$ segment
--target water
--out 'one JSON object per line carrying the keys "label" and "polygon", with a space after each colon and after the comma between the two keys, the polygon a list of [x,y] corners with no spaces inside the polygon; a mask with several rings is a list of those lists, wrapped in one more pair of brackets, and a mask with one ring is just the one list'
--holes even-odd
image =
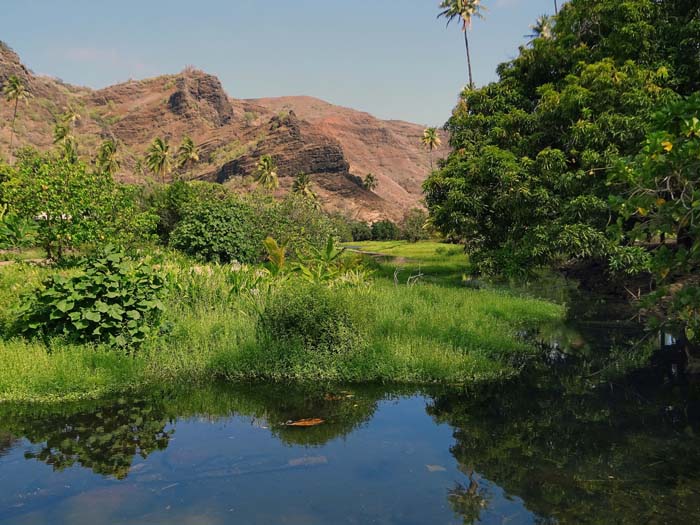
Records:
{"label": "water", "polygon": [[576,323],[540,328],[522,335],[539,340],[543,357],[516,381],[461,390],[322,386],[210,385],[206,388],[152,392],[140,396],[54,406],[0,405],[0,524],[365,524],[399,524],[700,523],[700,361],[685,342],[666,334],[640,340],[639,327],[597,316],[576,315]]}

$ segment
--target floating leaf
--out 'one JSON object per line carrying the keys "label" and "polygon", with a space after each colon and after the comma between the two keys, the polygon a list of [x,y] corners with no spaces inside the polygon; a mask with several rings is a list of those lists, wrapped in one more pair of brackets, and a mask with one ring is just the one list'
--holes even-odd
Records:
{"label": "floating leaf", "polygon": [[307,419],[303,419],[295,421],[290,421],[286,423],[286,426],[295,427],[311,427],[323,424],[325,420],[318,418],[309,418]]}

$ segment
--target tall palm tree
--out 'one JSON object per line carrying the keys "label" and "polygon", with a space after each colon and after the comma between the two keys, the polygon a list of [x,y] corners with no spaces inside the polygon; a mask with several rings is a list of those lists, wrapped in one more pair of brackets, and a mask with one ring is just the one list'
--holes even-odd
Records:
{"label": "tall palm tree", "polygon": [[259,160],[257,164],[257,182],[264,188],[268,190],[273,190],[279,187],[279,183],[277,171],[277,165],[273,158],[269,155],[263,155]]}
{"label": "tall palm tree", "polygon": [[474,18],[484,18],[482,12],[486,10],[481,4],[481,0],[443,0],[439,6],[442,11],[439,13],[438,18],[442,17],[447,19],[447,27],[454,20],[459,19],[462,23],[462,30],[464,34],[469,76],[469,85],[472,89],[474,85],[472,70],[470,48],[468,36],[468,31],[471,27],[472,22]]}
{"label": "tall palm tree", "polygon": [[378,182],[375,176],[371,173],[369,173],[364,179],[363,184],[366,189],[370,191],[374,191],[377,187],[378,186]]}
{"label": "tall palm tree", "polygon": [[100,145],[95,162],[98,172],[106,174],[113,175],[120,169],[120,162],[117,156],[117,144],[112,140],[107,140]]}
{"label": "tall palm tree", "polygon": [[198,148],[194,142],[189,136],[184,136],[177,152],[177,167],[181,169],[196,163],[200,160]]}
{"label": "tall palm tree", "polygon": [[437,128],[433,127],[429,127],[424,130],[422,139],[421,140],[422,144],[429,150],[431,173],[433,170],[433,151],[438,148],[439,148],[442,143]]}
{"label": "tall palm tree", "polygon": [[148,168],[154,175],[160,178],[161,182],[165,182],[165,177],[170,173],[172,168],[170,156],[170,148],[167,139],[156,137],[148,148],[145,160]]}
{"label": "tall palm tree", "polygon": [[20,101],[27,103],[30,95],[22,81],[17,75],[11,75],[3,86],[3,93],[6,100],[10,103],[14,103],[13,116],[11,126],[10,147],[10,154],[12,154],[12,150],[18,106]]}
{"label": "tall palm tree", "polygon": [[528,43],[531,44],[538,38],[548,39],[552,38],[552,18],[547,15],[542,15],[538,17],[535,24],[530,26],[531,30],[532,30],[530,34],[525,36],[530,38]]}
{"label": "tall palm tree", "polygon": [[558,14],[559,9],[558,8],[558,4],[557,0],[554,0],[555,12],[555,14]]}

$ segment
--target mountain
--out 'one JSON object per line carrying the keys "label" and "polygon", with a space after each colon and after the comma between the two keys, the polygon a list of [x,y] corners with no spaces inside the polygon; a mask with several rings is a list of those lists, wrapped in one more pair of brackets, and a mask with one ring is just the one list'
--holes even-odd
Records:
{"label": "mountain", "polygon": [[[241,192],[250,191],[257,161],[264,154],[272,155],[279,165],[280,195],[289,190],[296,175],[302,171],[310,175],[325,209],[368,221],[386,218],[398,221],[408,209],[420,205],[422,183],[430,171],[429,154],[420,144],[423,126],[406,122],[380,120],[366,113],[338,106],[308,96],[254,99],[235,99],[226,93],[217,77],[190,67],[179,74],[127,82],[97,90],[71,85],[57,79],[33,74],[10,47],[0,42],[0,85],[12,75],[20,76],[31,94],[29,102],[18,109],[15,145],[31,145],[41,149],[52,148],[52,131],[57,118],[68,108],[80,115],[74,130],[82,157],[91,158],[101,141],[113,138],[119,145],[121,169],[116,177],[122,181],[140,183],[150,178],[143,164],[143,156],[155,136],[167,137],[174,151],[184,135],[190,135],[200,148],[200,161],[186,172],[174,173],[174,177],[218,182]],[[7,157],[11,132],[12,106],[4,102],[0,107],[0,153]],[[374,193],[365,189],[361,181],[370,172],[380,182]],[[448,153],[444,147],[434,153],[436,159]]]}

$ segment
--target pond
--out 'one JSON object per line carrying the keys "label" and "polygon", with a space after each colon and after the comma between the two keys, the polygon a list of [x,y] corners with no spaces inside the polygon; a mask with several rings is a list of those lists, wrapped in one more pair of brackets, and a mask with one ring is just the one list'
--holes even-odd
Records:
{"label": "pond", "polygon": [[263,524],[387,524],[700,523],[700,389],[689,354],[669,335],[629,344],[630,333],[639,336],[638,327],[592,318],[584,326],[542,327],[535,335],[543,348],[543,358],[516,381],[461,390],[364,387],[212,384],[205,388],[157,391],[136,396],[52,406],[0,405],[0,524],[216,524],[230,523]]}

